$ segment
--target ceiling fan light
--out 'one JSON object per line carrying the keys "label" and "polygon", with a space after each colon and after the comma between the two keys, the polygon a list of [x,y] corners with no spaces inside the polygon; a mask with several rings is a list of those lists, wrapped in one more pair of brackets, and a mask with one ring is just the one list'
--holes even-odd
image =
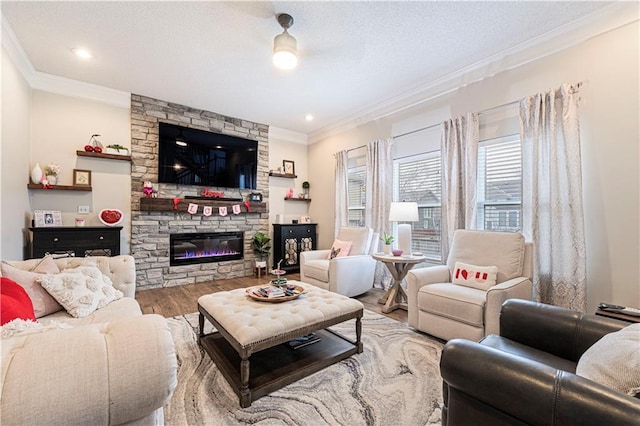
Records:
{"label": "ceiling fan light", "polygon": [[295,38],[289,34],[286,30],[282,33],[274,38],[273,58],[273,62],[276,67],[283,69],[293,69],[297,64],[297,42]]}
{"label": "ceiling fan light", "polygon": [[176,136],[175,141],[176,145],[183,147],[187,146],[187,143],[185,138],[181,130],[180,130],[178,135]]}

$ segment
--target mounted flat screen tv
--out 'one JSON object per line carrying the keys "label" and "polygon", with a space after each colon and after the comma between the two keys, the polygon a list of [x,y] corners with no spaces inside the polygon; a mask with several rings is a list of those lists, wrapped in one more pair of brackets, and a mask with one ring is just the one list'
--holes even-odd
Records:
{"label": "mounted flat screen tv", "polygon": [[159,148],[158,181],[164,183],[246,189],[256,189],[257,179],[258,142],[253,140],[159,122]]}

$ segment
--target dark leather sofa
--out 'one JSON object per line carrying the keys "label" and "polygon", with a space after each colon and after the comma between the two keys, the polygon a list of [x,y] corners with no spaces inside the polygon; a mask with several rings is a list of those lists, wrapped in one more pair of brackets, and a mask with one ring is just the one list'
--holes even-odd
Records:
{"label": "dark leather sofa", "polygon": [[528,301],[511,299],[503,303],[500,320],[500,335],[490,335],[477,342],[461,339],[450,340],[443,349],[440,366],[444,389],[443,425],[556,425],[560,426],[579,425],[640,425],[640,399],[629,396],[574,374],[579,359],[584,352],[605,334],[616,331],[630,324],[612,319]]}

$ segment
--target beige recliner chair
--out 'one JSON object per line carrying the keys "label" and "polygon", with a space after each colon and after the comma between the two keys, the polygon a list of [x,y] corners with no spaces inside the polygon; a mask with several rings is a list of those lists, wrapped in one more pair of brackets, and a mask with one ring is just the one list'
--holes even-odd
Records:
{"label": "beige recliner chair", "polygon": [[373,232],[371,228],[349,227],[341,227],[336,239],[343,241],[350,241],[352,245],[348,256],[328,259],[331,250],[323,250],[307,251],[300,253],[300,273],[301,281],[349,297],[360,295],[372,288],[377,261],[372,258],[371,253],[377,248],[378,234]]}
{"label": "beige recliner chair", "polygon": [[[533,262],[532,243],[526,243],[521,233],[462,230],[456,230],[446,265],[411,270],[407,275],[408,315],[408,322],[411,327],[443,339],[464,338],[476,341],[489,334],[499,334],[499,314],[503,302],[508,299],[532,300],[532,268]],[[453,283],[456,262],[482,267],[497,266],[496,285],[482,285]],[[459,273],[457,281],[465,281]],[[475,268],[465,268],[471,271]]]}

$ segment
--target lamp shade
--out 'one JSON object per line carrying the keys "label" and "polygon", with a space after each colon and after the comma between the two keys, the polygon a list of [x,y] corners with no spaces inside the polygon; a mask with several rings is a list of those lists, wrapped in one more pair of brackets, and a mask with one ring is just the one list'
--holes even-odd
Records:
{"label": "lamp shade", "polygon": [[392,202],[390,208],[389,217],[389,221],[402,222],[413,222],[419,220],[418,206],[416,202]]}
{"label": "lamp shade", "polygon": [[297,64],[297,42],[295,38],[288,33],[285,28],[283,33],[278,35],[274,38],[273,59],[274,65],[282,69],[293,69]]}

